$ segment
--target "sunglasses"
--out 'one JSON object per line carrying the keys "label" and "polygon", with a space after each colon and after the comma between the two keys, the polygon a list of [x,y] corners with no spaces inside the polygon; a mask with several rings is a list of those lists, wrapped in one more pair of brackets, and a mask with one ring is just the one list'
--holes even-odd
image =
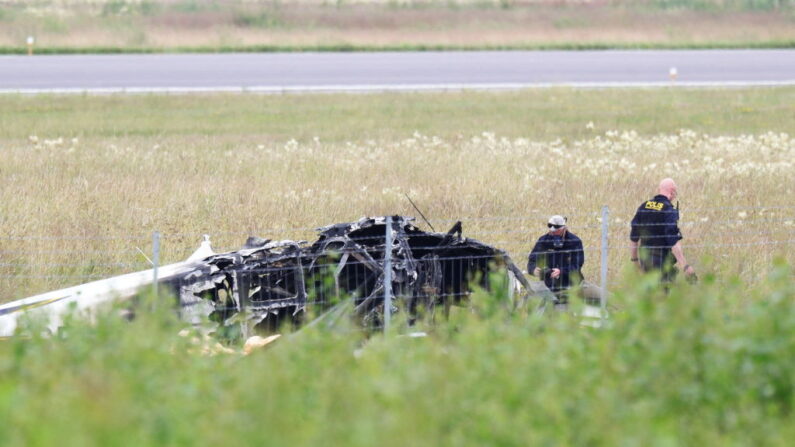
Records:
{"label": "sunglasses", "polygon": [[565,226],[566,225],[562,225],[550,224],[549,223],[547,224],[548,228],[552,228],[559,229]]}

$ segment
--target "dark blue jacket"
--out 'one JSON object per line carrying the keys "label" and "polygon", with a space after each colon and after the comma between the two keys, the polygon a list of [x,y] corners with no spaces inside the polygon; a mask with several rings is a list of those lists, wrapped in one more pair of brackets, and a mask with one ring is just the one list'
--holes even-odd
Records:
{"label": "dark blue jacket", "polygon": [[[582,242],[574,233],[567,231],[562,237],[553,236],[548,233],[539,238],[529,256],[527,270],[532,275],[536,267],[542,268],[544,281],[547,287],[554,292],[566,289],[579,284],[582,280],[581,269],[585,260]],[[561,276],[556,279],[551,278],[549,269],[557,268],[561,270]]]}
{"label": "dark blue jacket", "polygon": [[631,223],[631,230],[630,239],[634,242],[640,242],[640,246],[651,252],[653,257],[668,257],[672,246],[682,239],[681,233],[678,227],[679,212],[664,195],[657,195],[652,199],[645,202],[640,205]]}

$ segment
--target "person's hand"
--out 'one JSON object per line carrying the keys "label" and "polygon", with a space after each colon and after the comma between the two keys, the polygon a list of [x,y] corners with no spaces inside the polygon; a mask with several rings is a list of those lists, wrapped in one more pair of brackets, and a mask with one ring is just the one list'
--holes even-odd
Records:
{"label": "person's hand", "polygon": [[538,267],[536,267],[533,271],[533,275],[540,278],[542,270]]}
{"label": "person's hand", "polygon": [[694,269],[690,265],[686,265],[684,269],[685,273],[685,277],[686,281],[690,284],[696,284],[698,281],[698,277],[696,274]]}
{"label": "person's hand", "polygon": [[561,272],[561,270],[557,268],[555,268],[551,270],[551,278],[556,279],[560,276]]}

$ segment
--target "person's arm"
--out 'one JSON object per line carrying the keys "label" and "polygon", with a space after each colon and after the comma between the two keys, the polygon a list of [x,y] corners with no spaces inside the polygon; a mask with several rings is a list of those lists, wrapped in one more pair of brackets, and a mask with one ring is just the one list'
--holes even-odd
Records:
{"label": "person's arm", "polygon": [[[584,252],[581,240],[577,239],[572,242],[566,249],[570,254],[570,256],[567,264],[562,264],[557,268],[552,268],[551,273],[551,277],[556,280],[558,277],[567,275],[573,271],[580,271],[584,262]],[[562,253],[566,252],[557,252]]]}
{"label": "person's arm", "polygon": [[573,271],[580,271],[584,263],[584,251],[583,246],[581,240],[576,240],[572,245],[570,249],[572,253],[569,264],[562,266],[561,270],[563,274],[567,274]]}
{"label": "person's arm", "polygon": [[[565,265],[562,265],[560,269],[554,269],[552,273],[552,278],[557,278],[560,276],[569,276],[572,272],[576,272],[577,276],[581,276],[581,270],[584,263],[584,250],[581,240],[576,240],[569,249],[572,251],[569,263]],[[558,272],[554,271],[558,270]]]}
{"label": "person's arm", "polygon": [[668,224],[666,228],[667,244],[671,246],[671,251],[675,258],[678,266],[689,276],[695,273],[693,267],[688,264],[684,254],[681,242],[682,237],[681,232],[678,227],[679,213],[677,209],[672,209],[666,216],[666,220]]}
{"label": "person's arm", "polygon": [[639,228],[639,212],[636,213],[631,222],[630,245],[630,259],[636,266],[640,267],[639,256],[640,233]]}
{"label": "person's arm", "polygon": [[527,273],[533,276],[540,276],[540,269],[537,265],[539,252],[541,251],[541,242],[539,239],[534,246],[528,258]]}
{"label": "person's arm", "polygon": [[639,241],[631,241],[630,244],[630,250],[631,254],[630,258],[632,262],[640,266],[639,261]]}
{"label": "person's arm", "polygon": [[677,265],[681,267],[684,270],[685,274],[689,276],[695,273],[694,268],[687,263],[683,250],[682,246],[681,241],[677,241],[671,248],[672,253],[676,260]]}

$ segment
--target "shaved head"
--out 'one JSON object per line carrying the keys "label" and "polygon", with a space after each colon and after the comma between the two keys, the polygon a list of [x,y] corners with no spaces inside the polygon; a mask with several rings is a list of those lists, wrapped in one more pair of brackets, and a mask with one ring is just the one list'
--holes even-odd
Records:
{"label": "shaved head", "polygon": [[669,200],[673,200],[677,194],[677,186],[673,179],[669,178],[664,178],[660,183],[658,189],[659,194],[663,195],[669,198]]}

